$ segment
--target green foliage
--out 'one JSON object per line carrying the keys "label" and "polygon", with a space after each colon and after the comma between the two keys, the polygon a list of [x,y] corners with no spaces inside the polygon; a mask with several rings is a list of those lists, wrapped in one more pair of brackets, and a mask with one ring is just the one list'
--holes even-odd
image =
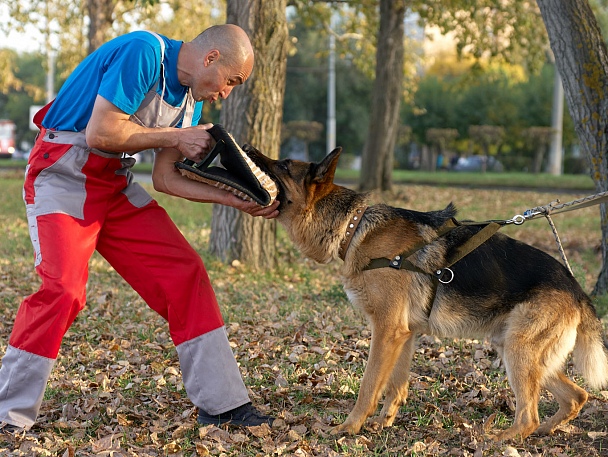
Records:
{"label": "green foliage", "polygon": [[602,318],[608,315],[608,295],[603,295],[605,296],[598,296],[594,297],[594,305],[596,309],[597,313],[600,318]]}
{"label": "green foliage", "polygon": [[403,104],[402,109],[405,124],[411,126],[414,137],[418,142],[425,143],[426,131],[431,128],[455,128],[457,124],[456,111],[457,92],[451,87],[449,83],[435,76],[431,75],[421,79],[417,89],[414,94],[412,104]]}
{"label": "green foliage", "polygon": [[457,40],[457,49],[459,54],[472,56],[477,59],[492,58],[498,57],[512,63],[521,64],[532,71],[538,71],[543,62],[548,40],[536,2],[524,2],[517,0],[498,1],[494,0],[424,0],[413,2],[418,6],[414,8],[426,23],[438,26],[443,33],[452,32]]}
{"label": "green foliage", "polygon": [[[554,66],[546,63],[539,73],[533,74],[523,79],[520,74],[507,65],[482,66],[475,64],[468,70],[461,68],[457,73],[446,69],[444,77],[432,73],[422,78],[414,94],[412,105],[405,105],[402,109],[402,118],[405,124],[411,126],[416,140],[425,144],[426,131],[431,128],[456,128],[459,132],[459,139],[455,150],[469,154],[471,145],[466,141],[469,137],[469,127],[473,125],[490,125],[503,127],[506,133],[500,150],[503,155],[505,165],[512,165],[514,170],[522,170],[524,166],[529,166],[527,159],[522,162],[521,157],[530,158],[534,151],[533,145],[525,141],[523,133],[529,126],[549,126],[551,121],[552,99],[554,80]],[[567,148],[576,143],[577,139],[571,118],[567,110],[564,114],[563,145]]]}
{"label": "green foliage", "polygon": [[[418,59],[419,48],[411,41],[406,45],[406,91],[412,102],[402,104],[402,123],[411,125],[415,141],[423,141],[427,128],[455,128],[459,130],[458,151],[468,151],[467,126],[489,124],[503,126],[508,134],[500,152],[509,152],[507,162],[523,167],[533,153],[521,138],[521,130],[529,126],[544,126],[550,122],[553,67],[543,65],[540,72],[528,72],[522,77],[523,69],[537,69],[546,59],[538,52],[546,43],[542,21],[533,2],[485,0],[481,2],[432,0],[411,2],[411,12],[421,14],[421,24],[438,26],[444,32],[456,30],[455,38],[470,46],[460,46],[464,56],[477,56],[477,64],[472,66],[470,60],[454,61],[454,57],[440,56],[419,83],[414,71],[422,68]],[[288,61],[284,121],[313,121],[327,125],[327,58],[329,33],[336,35],[337,67],[337,140],[347,154],[359,155],[366,138],[375,62],[375,44],[378,22],[378,1],[362,0],[350,2],[320,2],[312,0],[294,0],[289,2],[289,16],[294,51]],[[225,1],[219,0],[202,2],[194,0],[116,0],[113,5],[114,34],[126,32],[135,25],[188,41],[208,25],[225,21]],[[19,0],[7,0],[12,15],[5,24],[18,29],[29,23],[44,31],[47,26],[60,30],[55,89],[59,88],[65,78],[86,53],[87,44],[85,4],[46,2],[48,13],[41,2],[26,4]],[[0,94],[0,116],[14,119],[18,125],[19,140],[31,141],[35,133],[29,131],[29,105],[44,103],[46,59],[36,52],[28,55],[7,55],[8,60],[0,59],[0,81],[7,94]],[[566,111],[563,143],[567,147],[576,141],[571,119]],[[203,116],[206,121],[217,122],[222,104],[205,104]],[[320,139],[309,146],[311,157],[316,160],[325,154],[325,141]],[[606,15],[601,7],[606,0],[592,0],[601,24]],[[5,82],[10,75],[21,88]],[[485,62],[488,55],[497,63],[491,67]],[[581,169],[579,159],[569,169]],[[1,62],[10,62],[9,69],[3,68]],[[503,62],[516,62],[522,66],[507,65]]]}
{"label": "green foliage", "polygon": [[[189,41],[194,38],[205,29],[212,25],[225,23],[226,1],[222,0],[209,0],[201,2],[200,0],[171,0],[164,2],[156,0],[131,0],[137,6],[137,2],[143,2],[145,8],[135,8],[139,25],[145,28],[182,41]],[[166,13],[167,9],[171,13]]]}
{"label": "green foliage", "polygon": [[605,41],[608,40],[608,0],[588,0],[595,15],[601,30]]}
{"label": "green foliage", "polygon": [[32,144],[35,137],[35,132],[30,131],[29,107],[35,104],[39,105],[45,103],[45,91],[41,88],[45,87],[45,72],[40,70],[44,67],[41,55],[36,53],[24,53],[18,54],[14,53],[13,63],[14,83],[12,90],[0,94],[0,118],[10,119],[14,121],[17,126],[17,139],[16,143],[18,147],[23,142]]}

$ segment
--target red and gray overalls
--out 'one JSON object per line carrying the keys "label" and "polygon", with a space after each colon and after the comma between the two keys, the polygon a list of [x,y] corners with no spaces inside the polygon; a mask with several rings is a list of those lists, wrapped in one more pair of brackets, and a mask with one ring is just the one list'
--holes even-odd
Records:
{"label": "red and gray overalls", "polygon": [[[35,256],[35,268],[43,283],[38,291],[24,299],[17,313],[9,344],[0,369],[0,421],[29,429],[35,421],[41,405],[45,388],[58,353],[62,339],[79,312],[85,306],[88,262],[96,249],[146,302],[168,322],[171,337],[176,347],[187,395],[195,405],[210,414],[219,414],[249,402],[248,394],[227,338],[220,310],[201,258],[183,236],[167,214],[134,179],[130,170],[135,159],[88,148],[84,132],[46,131],[40,124],[47,110],[43,109],[34,119],[41,128],[27,166],[23,193]],[[193,100],[189,92],[182,107],[170,107],[154,89],[149,92],[132,120],[148,127],[174,126],[183,117],[183,127],[191,125]]]}

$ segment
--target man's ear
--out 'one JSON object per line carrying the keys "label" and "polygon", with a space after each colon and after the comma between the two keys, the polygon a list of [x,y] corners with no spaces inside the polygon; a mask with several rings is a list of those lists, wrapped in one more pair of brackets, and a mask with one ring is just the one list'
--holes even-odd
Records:
{"label": "man's ear", "polygon": [[205,55],[204,65],[207,66],[212,63],[218,60],[220,55],[220,51],[214,49],[210,51]]}
{"label": "man's ear", "polygon": [[313,181],[318,182],[331,182],[333,181],[339,157],[343,148],[337,147],[331,152],[319,163],[315,166]]}

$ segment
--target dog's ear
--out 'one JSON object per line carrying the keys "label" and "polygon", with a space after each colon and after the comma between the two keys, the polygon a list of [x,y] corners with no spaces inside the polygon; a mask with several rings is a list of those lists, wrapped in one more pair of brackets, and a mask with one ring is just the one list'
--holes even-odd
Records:
{"label": "dog's ear", "polygon": [[315,166],[314,172],[313,181],[318,182],[329,182],[333,181],[339,157],[343,148],[337,147],[330,153],[319,163]]}

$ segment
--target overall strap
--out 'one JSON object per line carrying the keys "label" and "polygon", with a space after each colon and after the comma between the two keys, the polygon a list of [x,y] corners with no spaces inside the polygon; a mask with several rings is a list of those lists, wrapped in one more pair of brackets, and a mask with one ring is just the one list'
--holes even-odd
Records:
{"label": "overall strap", "polygon": [[[152,31],[146,31],[157,38],[161,46],[161,74],[159,80],[162,80],[162,87],[160,96],[161,102],[159,105],[157,116],[161,116],[162,104],[166,90],[165,71],[164,61],[166,46],[164,41],[160,35]],[[185,106],[182,121],[182,127],[191,127],[194,114],[195,101],[189,88],[184,101]],[[156,88],[158,84],[154,87]]]}
{"label": "overall strap", "polygon": [[[164,99],[164,95],[166,87],[164,72],[164,64],[165,44],[164,40],[156,32],[150,31],[146,31],[155,37],[156,37],[159,42],[161,46],[161,59],[160,63],[161,71],[159,79],[160,82],[162,79],[161,101]],[[160,116],[161,106],[162,108],[162,103],[160,103],[158,109],[157,115]],[[157,83],[155,87],[159,84]]]}

